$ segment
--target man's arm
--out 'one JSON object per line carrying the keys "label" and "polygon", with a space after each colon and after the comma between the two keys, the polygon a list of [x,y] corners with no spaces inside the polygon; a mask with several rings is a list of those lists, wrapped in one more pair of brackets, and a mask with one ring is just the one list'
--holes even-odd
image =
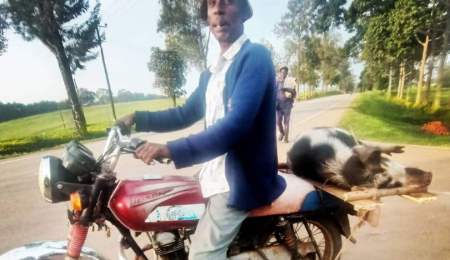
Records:
{"label": "man's arm", "polygon": [[186,101],[183,106],[163,111],[152,112],[142,111],[138,111],[134,113],[134,121],[137,131],[150,131],[161,132],[179,130],[189,126],[201,119],[204,115],[204,93],[209,77],[208,73],[204,72],[200,78],[199,86],[197,88]]}
{"label": "man's arm", "polygon": [[229,100],[230,104],[230,108],[227,114],[223,118],[203,132],[173,141],[168,143],[168,147],[172,158],[177,168],[185,167],[212,159],[227,152],[231,147],[239,142],[245,135],[249,133],[264,97],[268,91],[275,91],[266,89],[273,86],[274,76],[274,72],[272,62],[269,53],[265,48],[258,46],[249,51],[243,59],[242,69],[236,81],[236,85],[233,93]]}

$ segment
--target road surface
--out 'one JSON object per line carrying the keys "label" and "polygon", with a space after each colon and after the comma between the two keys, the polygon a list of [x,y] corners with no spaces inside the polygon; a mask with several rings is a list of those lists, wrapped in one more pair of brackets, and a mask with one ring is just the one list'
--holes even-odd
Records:
{"label": "road surface", "polygon": [[[450,171],[450,149],[407,146],[405,154],[395,156],[398,160],[408,165],[419,167],[434,172],[434,178],[430,189],[438,193],[438,200],[429,204],[419,205],[398,197],[391,197],[383,200],[381,223],[378,228],[364,227],[355,234],[358,241],[356,245],[345,242],[342,259],[388,260],[407,259],[450,259]],[[47,204],[40,196],[37,184],[37,173],[40,157],[48,154],[60,156],[63,152],[60,148],[0,161],[0,210],[2,214],[0,222],[0,253],[29,242],[40,240],[64,240],[67,236],[66,204]],[[335,126],[345,110],[349,108],[353,95],[340,95],[296,103],[292,114],[291,125],[291,140],[294,140],[296,135],[311,128],[321,126]],[[148,166],[128,156],[123,156],[117,169],[119,178],[135,178],[150,173],[191,175],[199,170],[198,166],[175,171],[173,166]],[[117,231],[108,240],[104,232],[93,232],[88,235],[87,245],[110,259],[117,259],[118,239]],[[161,134],[139,134],[140,137],[156,142],[163,142],[200,131],[203,125],[199,123],[183,131]],[[284,161],[291,143],[278,143],[279,161]],[[104,141],[97,141],[86,144],[98,155],[102,149]],[[352,224],[357,220],[352,219]]]}

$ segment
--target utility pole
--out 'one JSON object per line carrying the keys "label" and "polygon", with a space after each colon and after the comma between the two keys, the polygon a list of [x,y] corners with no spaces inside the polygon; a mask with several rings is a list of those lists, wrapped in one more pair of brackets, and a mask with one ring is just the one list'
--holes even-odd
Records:
{"label": "utility pole", "polygon": [[106,66],[103,49],[102,46],[100,34],[97,26],[96,31],[98,40],[101,53],[102,61],[105,75],[107,83],[110,100],[113,116],[113,117],[115,121],[117,120],[114,103],[113,98],[112,90],[111,89],[109,77],[108,72]]}

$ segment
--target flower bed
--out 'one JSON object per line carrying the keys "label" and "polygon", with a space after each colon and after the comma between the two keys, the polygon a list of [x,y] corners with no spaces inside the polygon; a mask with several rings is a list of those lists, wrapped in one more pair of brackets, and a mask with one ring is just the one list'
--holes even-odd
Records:
{"label": "flower bed", "polygon": [[422,130],[425,132],[430,134],[443,136],[448,135],[450,134],[448,127],[440,121],[434,121],[426,123],[422,126]]}

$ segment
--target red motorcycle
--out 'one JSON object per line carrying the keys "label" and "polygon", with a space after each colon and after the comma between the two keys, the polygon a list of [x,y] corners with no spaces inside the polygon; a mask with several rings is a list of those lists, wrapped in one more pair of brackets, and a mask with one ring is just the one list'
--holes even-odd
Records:
{"label": "red motorcycle", "polygon": [[[55,203],[65,201],[70,201],[68,216],[71,226],[67,245],[50,246],[41,244],[35,244],[40,250],[40,255],[53,256],[45,259],[83,259],[102,259],[98,254],[83,248],[90,226],[97,225],[101,228],[108,222],[115,226],[121,234],[119,259],[126,259],[125,250],[131,248],[138,259],[187,259],[191,236],[195,230],[196,224],[205,209],[205,200],[202,196],[198,182],[195,177],[165,176],[147,177],[141,180],[120,180],[115,177],[114,169],[121,154],[133,154],[135,150],[144,141],[122,135],[119,128],[113,127],[109,132],[103,154],[96,160],[90,150],[74,140],[67,145],[63,159],[51,156],[42,157],[39,173],[39,184],[42,195],[48,202]],[[350,237],[348,214],[354,213],[346,204],[318,191],[313,193],[313,199],[308,199],[308,209],[296,203],[296,184],[305,185],[303,180],[289,174],[283,174],[289,184],[284,198],[278,199],[276,204],[252,211],[249,218],[243,222],[239,233],[229,247],[227,256],[231,259],[334,259],[341,249],[341,236]],[[145,233],[149,239],[147,245],[138,245],[135,237]],[[22,252],[23,259],[42,259],[33,252],[35,258]]]}

